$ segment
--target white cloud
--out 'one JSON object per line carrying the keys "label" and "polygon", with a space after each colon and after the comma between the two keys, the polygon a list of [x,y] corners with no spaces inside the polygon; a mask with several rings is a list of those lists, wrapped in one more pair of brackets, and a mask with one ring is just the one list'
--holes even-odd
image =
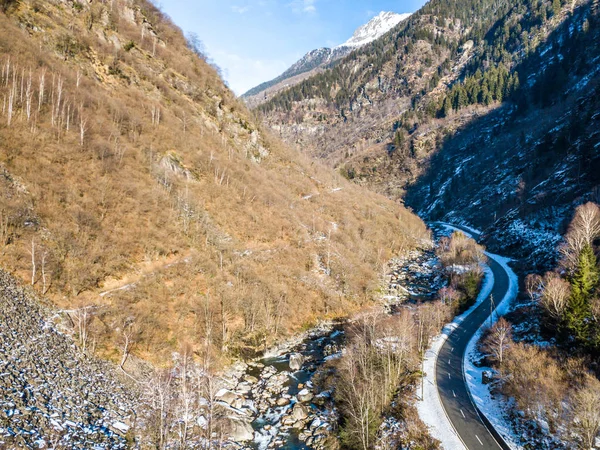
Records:
{"label": "white cloud", "polygon": [[297,14],[302,13],[313,14],[317,12],[316,5],[316,0],[293,0],[289,5],[292,9],[293,12]]}
{"label": "white cloud", "polygon": [[243,14],[249,11],[251,7],[247,6],[241,6],[233,5],[231,8],[231,9],[234,13]]}

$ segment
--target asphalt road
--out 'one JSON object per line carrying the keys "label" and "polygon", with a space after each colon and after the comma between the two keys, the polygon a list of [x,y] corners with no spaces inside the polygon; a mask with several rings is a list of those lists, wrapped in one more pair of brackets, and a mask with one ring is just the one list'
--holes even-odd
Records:
{"label": "asphalt road", "polygon": [[[470,397],[463,371],[463,362],[467,345],[473,336],[485,321],[489,319],[491,311],[491,303],[489,295],[456,329],[448,338],[439,353],[436,365],[436,381],[443,406],[451,422],[464,444],[470,450],[495,449],[507,449],[506,444],[497,441],[480,416]],[[489,259],[488,264],[494,274],[494,284],[491,294],[496,305],[503,299],[509,288],[509,277],[505,270],[496,261]],[[465,229],[464,231],[472,234],[475,239],[480,238],[477,234]]]}

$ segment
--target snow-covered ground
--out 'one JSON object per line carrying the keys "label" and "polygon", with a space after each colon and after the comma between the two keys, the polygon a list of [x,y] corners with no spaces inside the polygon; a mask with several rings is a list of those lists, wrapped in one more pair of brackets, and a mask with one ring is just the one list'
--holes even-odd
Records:
{"label": "snow-covered ground", "polygon": [[382,12],[366,24],[358,28],[350,39],[337,47],[348,47],[357,48],[365,45],[373,41],[382,36],[389,31],[395,26],[412,15],[410,13],[400,14],[392,12]]}

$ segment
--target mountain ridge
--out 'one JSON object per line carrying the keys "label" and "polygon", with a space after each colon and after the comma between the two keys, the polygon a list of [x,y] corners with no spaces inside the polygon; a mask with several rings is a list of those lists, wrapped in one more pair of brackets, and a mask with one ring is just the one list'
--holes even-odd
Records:
{"label": "mountain ridge", "polygon": [[387,11],[382,11],[367,23],[356,30],[351,38],[342,44],[333,48],[348,47],[360,47],[372,42],[388,32],[397,25],[411,16],[411,13],[398,13]]}
{"label": "mountain ridge", "polygon": [[323,47],[310,51],[279,76],[263,83],[245,92],[241,97],[252,107],[256,106],[266,100],[271,93],[271,89],[280,90],[295,85],[303,79],[316,71],[326,68],[353,51],[372,42],[388,32],[401,22],[407,19],[412,14],[408,13],[402,14],[382,11],[368,22],[355,30],[352,37],[342,44],[331,48]]}
{"label": "mountain ridge", "polygon": [[[594,1],[544,1],[536,4],[483,1],[452,3],[432,0],[405,22],[403,26],[340,60],[335,66],[282,91],[258,107],[266,122],[285,140],[310,155],[320,158],[352,180],[400,201],[407,200],[405,193],[418,183],[419,193],[411,194],[408,204],[430,217],[419,196],[425,194],[436,211],[435,216],[458,222],[465,220],[479,227],[489,226],[490,215],[471,214],[471,204],[454,209],[458,185],[468,186],[470,179],[457,180],[453,173],[461,171],[460,160],[453,161],[439,154],[466,135],[460,131],[467,128],[473,142],[465,141],[464,159],[484,157],[474,149],[493,145],[494,129],[511,137],[510,148],[520,147],[521,156],[528,152],[527,145],[540,146],[536,158],[556,146],[570,150],[568,166],[570,171],[585,151],[585,158],[594,161],[599,148],[586,140],[579,140],[580,129],[593,129],[593,116],[586,112],[578,126],[563,127],[563,115],[578,116],[570,108],[586,109],[571,102],[574,91],[586,96],[593,90],[598,75],[593,64],[597,57],[595,44],[573,48],[572,42],[585,42],[584,37],[597,33],[598,2]],[[507,185],[498,196],[539,206],[523,205],[516,216],[503,222],[505,229],[518,218],[537,224],[527,233],[536,252],[526,252],[526,259],[540,256],[534,264],[548,265],[552,259],[553,246],[536,246],[536,233],[543,235],[551,230],[555,242],[577,203],[563,204],[560,221],[537,220],[524,211],[541,207],[540,201],[510,194]],[[506,123],[518,122],[524,115],[545,126],[546,139],[525,129],[507,127]],[[443,178],[436,178],[435,170],[427,175],[432,187],[419,182],[435,159],[445,162]],[[589,182],[580,193],[587,196],[594,187],[593,177],[584,177],[590,165],[581,163],[580,179]],[[562,171],[547,157],[540,165],[540,170]],[[498,218],[512,210],[503,201],[496,205]],[[550,184],[553,194],[561,197],[557,176]],[[485,124],[485,134],[468,125],[475,122]],[[494,173],[490,171],[486,187],[493,186]],[[528,192],[527,177],[517,172],[514,177],[523,179]],[[517,167],[517,153],[510,155],[513,167]],[[506,237],[506,233],[496,228],[494,235]],[[521,242],[517,231],[510,242]],[[511,189],[515,192],[523,190],[517,183]],[[576,132],[552,130],[557,127]],[[580,53],[591,63],[580,60]]]}

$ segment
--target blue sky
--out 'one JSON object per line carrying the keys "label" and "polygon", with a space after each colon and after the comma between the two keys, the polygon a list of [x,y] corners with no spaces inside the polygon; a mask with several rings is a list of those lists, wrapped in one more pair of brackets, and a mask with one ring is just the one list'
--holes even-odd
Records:
{"label": "blue sky", "polygon": [[223,71],[225,80],[237,95],[280,74],[307,52],[316,48],[341,44],[351,36],[356,28],[365,23],[381,11],[393,11],[398,13],[415,12],[426,0],[193,0],[155,0],[156,4],[172,18],[176,24],[186,32],[195,32],[203,43],[208,54]]}

